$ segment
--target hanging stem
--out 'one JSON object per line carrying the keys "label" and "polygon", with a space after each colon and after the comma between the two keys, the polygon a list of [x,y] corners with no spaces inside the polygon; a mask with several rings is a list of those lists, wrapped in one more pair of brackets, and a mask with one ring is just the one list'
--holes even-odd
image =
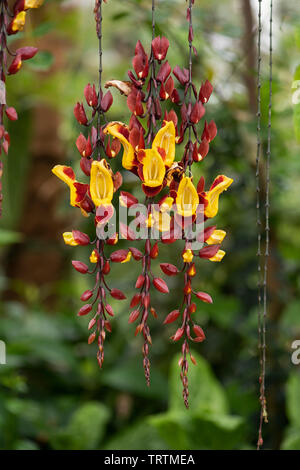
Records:
{"label": "hanging stem", "polygon": [[97,157],[99,161],[101,158],[101,151],[102,143],[100,134],[101,122],[102,111],[101,107],[102,93],[102,70],[103,72],[102,58],[103,54],[102,49],[102,0],[95,0],[95,9],[94,9],[96,25],[96,29],[98,40],[99,61],[98,78],[98,97],[97,120],[97,146],[98,152]]}

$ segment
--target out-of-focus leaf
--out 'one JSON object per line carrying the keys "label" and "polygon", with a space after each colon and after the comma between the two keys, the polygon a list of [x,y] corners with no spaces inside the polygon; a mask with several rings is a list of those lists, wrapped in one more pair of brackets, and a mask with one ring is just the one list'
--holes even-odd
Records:
{"label": "out-of-focus leaf", "polygon": [[53,55],[48,51],[39,51],[37,55],[29,61],[28,62],[28,66],[34,70],[36,71],[40,71],[44,72],[49,70],[53,63],[54,59]]}
{"label": "out-of-focus leaf", "polygon": [[294,426],[298,426],[300,429],[300,398],[299,400],[300,394],[300,375],[296,372],[291,374],[288,380],[287,387],[287,413],[290,423]]}
{"label": "out-of-focus leaf", "polygon": [[69,424],[54,434],[51,440],[54,449],[63,450],[70,450],[74,449],[79,450],[87,450],[96,449],[99,445],[105,431],[106,424],[110,415],[108,408],[101,404],[96,402],[87,402],[75,411],[70,420]]}
{"label": "out-of-focus leaf", "polygon": [[22,234],[17,232],[6,230],[1,228],[0,231],[0,246],[4,246],[6,245],[20,242],[22,238]]}
{"label": "out-of-focus leaf", "polygon": [[160,436],[155,428],[146,420],[143,421],[125,429],[124,431],[117,434],[112,439],[108,441],[104,448],[107,449],[112,450],[116,449],[121,450],[151,450],[168,449],[167,445],[164,439]]}

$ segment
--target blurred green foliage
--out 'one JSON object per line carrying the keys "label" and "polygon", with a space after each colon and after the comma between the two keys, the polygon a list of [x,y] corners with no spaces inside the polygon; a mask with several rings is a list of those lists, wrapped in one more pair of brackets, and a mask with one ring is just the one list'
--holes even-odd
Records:
{"label": "blurred green foliage", "polygon": [[[177,295],[155,297],[159,319],[151,325],[154,345],[151,350],[152,384],[149,390],[145,385],[140,355],[141,343],[128,323],[128,301],[111,303],[117,313],[112,322],[113,332],[106,340],[104,369],[99,371],[95,357],[96,345],[87,346],[87,319],[76,317],[80,293],[88,287],[88,280],[66,270],[60,274],[59,280],[41,288],[8,276],[4,264],[1,270],[0,289],[14,291],[23,302],[4,298],[0,310],[0,338],[7,344],[7,365],[0,365],[0,449],[255,449],[259,411],[258,392],[255,185],[254,170],[256,119],[249,109],[248,91],[243,80],[246,64],[245,52],[241,43],[244,25],[240,2],[214,0],[210,2],[195,2],[195,41],[198,51],[193,74],[198,85],[207,77],[214,83],[215,91],[207,109],[207,118],[216,120],[219,132],[208,156],[195,170],[196,178],[203,174],[209,182],[218,174],[227,174],[235,179],[233,187],[223,196],[216,223],[228,233],[225,243],[226,257],[220,264],[202,262],[195,288],[212,293],[215,302],[211,305],[198,303],[197,320],[205,329],[207,341],[193,349],[198,366],[190,365],[190,410],[186,412],[182,402],[178,363],[178,345],[170,342],[173,327],[162,328],[161,324],[167,313],[178,306]],[[300,279],[300,211],[299,198],[300,170],[299,147],[296,140],[300,135],[300,104],[292,104],[293,82],[299,78],[300,50],[300,15],[296,0],[287,3],[282,0],[276,3],[274,30],[274,94],[273,98],[271,232],[273,263],[271,317],[268,328],[268,365],[267,382],[270,426],[264,430],[266,448],[300,449],[300,369],[291,364],[291,342],[300,337],[299,303]],[[12,144],[9,157],[5,161],[4,184],[4,215],[0,225],[0,242],[3,260],[24,239],[20,222],[24,207],[24,196],[31,173],[32,110],[42,103],[55,108],[62,119],[58,132],[65,149],[65,162],[79,170],[79,157],[74,143],[79,131],[72,112],[75,101],[82,100],[84,84],[97,81],[97,50],[92,12],[83,1],[79,9],[67,5],[77,3],[48,0],[39,27],[26,29],[23,38],[32,45],[42,43],[42,49],[36,59],[8,81],[9,102],[18,109],[19,121],[10,125]],[[151,12],[147,0],[125,0],[121,2],[108,1],[104,8],[104,81],[113,78],[125,79],[137,38],[148,47],[151,36]],[[166,35],[170,40],[169,63],[187,65],[185,1],[164,0],[159,2],[157,33]],[[132,261],[130,265],[112,267],[112,283],[131,294],[138,266]],[[91,231],[91,226],[69,207],[66,189],[58,215],[66,220],[66,227]],[[46,46],[54,40],[66,44],[64,68],[59,68]],[[114,90],[114,104],[110,119],[126,121],[128,117],[124,99]],[[85,261],[89,254],[84,248],[72,249],[57,242],[55,249],[63,252],[66,262],[73,256]],[[177,263],[177,253],[172,247],[162,246],[160,259]],[[268,85],[265,79],[262,90],[263,124],[267,122]],[[139,194],[134,180],[125,174],[124,189]],[[170,278],[170,289],[175,293],[181,289],[180,282]],[[45,300],[53,294],[56,301],[49,307]],[[39,243],[38,236],[25,242],[33,246]],[[266,126],[262,137],[265,145]]]}

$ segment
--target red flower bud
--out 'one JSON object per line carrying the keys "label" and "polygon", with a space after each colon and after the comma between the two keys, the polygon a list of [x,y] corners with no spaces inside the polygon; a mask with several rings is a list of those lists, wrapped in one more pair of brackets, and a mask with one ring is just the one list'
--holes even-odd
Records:
{"label": "red flower bud", "polygon": [[163,279],[159,278],[154,278],[153,280],[153,284],[155,288],[159,291],[163,293],[169,293],[169,291],[168,287],[166,283]]}
{"label": "red flower bud", "polygon": [[5,109],[6,114],[9,120],[10,119],[12,121],[16,121],[18,118],[17,112],[16,112],[15,108],[11,107],[9,107]]}
{"label": "red flower bud", "polygon": [[102,271],[104,275],[105,275],[109,274],[110,270],[110,264],[108,260],[105,263]]}
{"label": "red flower bud", "polygon": [[199,99],[202,103],[206,104],[209,99],[213,90],[213,86],[211,84],[207,79],[203,85],[202,83],[200,90],[199,95]]}
{"label": "red flower bud", "polygon": [[135,55],[132,62],[133,63],[133,67],[135,71],[138,78],[141,79],[146,78],[148,74],[149,68],[149,63],[147,54],[146,54],[142,45],[140,41],[138,41],[138,42],[135,49]]}
{"label": "red flower bud", "polygon": [[88,341],[88,343],[89,345],[93,343],[96,337],[96,332],[94,332],[89,336]]}
{"label": "red flower bud", "polygon": [[197,292],[196,294],[197,298],[198,298],[204,302],[209,303],[213,303],[213,301],[210,295],[204,292]]}
{"label": "red flower bud", "polygon": [[206,228],[205,227],[204,234],[204,243],[209,237],[210,239],[210,237],[215,230],[216,228],[216,226],[210,226]]}
{"label": "red flower bud", "polygon": [[142,275],[139,275],[136,282],[135,287],[135,288],[139,289],[140,288],[144,285],[145,279],[146,278]]}
{"label": "red flower bud", "polygon": [[20,55],[22,60],[28,60],[32,58],[37,54],[38,50],[38,48],[34,47],[26,46],[16,50],[16,54],[18,55],[18,54]]}
{"label": "red flower bud", "polygon": [[126,299],[126,297],[124,293],[121,290],[114,288],[112,289],[111,289],[110,293],[112,297],[118,300],[122,300]]}
{"label": "red flower bud", "polygon": [[199,252],[199,254],[200,258],[204,258],[208,259],[211,258],[216,255],[220,247],[220,245],[212,245],[202,248]]}
{"label": "red flower bud", "polygon": [[80,309],[78,313],[78,316],[83,316],[88,314],[92,309],[92,305],[91,304],[87,304],[80,308]]}
{"label": "red flower bud", "polygon": [[74,260],[73,259],[72,264],[74,268],[74,269],[83,274],[86,274],[88,271],[88,267],[85,263],[78,261]]}
{"label": "red flower bud", "polygon": [[196,308],[197,308],[195,303],[192,303],[189,308],[189,312],[191,313],[195,313],[196,312]]}
{"label": "red flower bud", "polygon": [[75,106],[74,109],[74,115],[79,124],[83,125],[87,125],[88,121],[83,105],[83,104],[78,102]]}
{"label": "red flower bud", "polygon": [[89,158],[82,157],[80,161],[80,165],[81,169],[85,175],[90,176],[91,167],[92,161],[92,159],[87,159]]}
{"label": "red flower bud", "polygon": [[112,307],[111,308],[110,304],[106,304],[105,309],[109,315],[113,317],[114,315],[114,313]]}
{"label": "red flower bud", "polygon": [[174,336],[172,337],[173,341],[176,341],[180,340],[184,333],[184,329],[183,328],[179,328],[176,332]]}
{"label": "red flower bud", "polygon": [[133,308],[140,303],[141,299],[141,294],[135,294],[132,299],[130,304],[130,308]]}
{"label": "red flower bud", "polygon": [[185,85],[189,80],[189,73],[188,69],[183,68],[182,70],[178,65],[174,68],[173,73],[179,82],[183,85]]}
{"label": "red flower bud", "polygon": [[160,266],[161,270],[167,275],[170,276],[174,276],[178,274],[178,269],[175,265],[168,263],[161,263]]}
{"label": "red flower bud", "polygon": [[142,97],[141,92],[134,87],[133,86],[131,93],[128,95],[127,100],[127,105],[130,111],[136,115],[137,116],[142,116],[144,112],[143,106],[142,103]]}
{"label": "red flower bud", "polygon": [[88,106],[95,108],[97,108],[98,102],[98,97],[96,92],[95,85],[91,86],[90,82],[85,88],[84,91],[84,95],[86,99]]}
{"label": "red flower bud", "polygon": [[150,294],[148,293],[144,296],[143,300],[143,304],[145,308],[148,308],[150,304]]}
{"label": "red flower bud", "polygon": [[22,63],[22,59],[21,55],[17,54],[11,64],[9,68],[8,69],[8,75],[12,75],[17,73],[21,67]]}
{"label": "red flower bud", "polygon": [[124,261],[127,257],[128,253],[128,250],[121,249],[116,251],[111,254],[110,259],[113,262],[120,262]]}
{"label": "red flower bud", "polygon": [[142,259],[143,255],[141,252],[141,251],[134,247],[129,247],[130,252],[131,251],[133,258],[137,261],[138,261]]}
{"label": "red flower bud", "polygon": [[106,240],[106,244],[111,245],[115,245],[118,241],[118,234],[116,233],[114,234],[113,234],[110,238]]}
{"label": "red flower bud", "polygon": [[152,49],[154,57],[159,61],[160,61],[164,60],[167,54],[169,46],[169,42],[167,38],[163,36],[161,39],[158,35],[158,37],[154,38],[152,42]]}
{"label": "red flower bud", "polygon": [[192,123],[197,124],[204,115],[205,113],[205,109],[201,102],[196,102],[192,110],[190,117],[190,119]]}
{"label": "red flower bud", "polygon": [[129,315],[128,323],[132,323],[136,321],[138,318],[140,314],[140,311],[138,310],[133,310],[135,311],[131,312],[130,317]]}
{"label": "red flower bud", "polygon": [[196,339],[195,337],[194,341],[199,342],[205,341],[206,337],[203,330],[200,326],[196,325],[194,325],[193,328],[194,333],[196,334]]}
{"label": "red flower bud", "polygon": [[157,81],[163,83],[166,81],[170,74],[172,69],[171,68],[170,64],[166,60],[161,66],[157,74],[157,78],[156,76]]}
{"label": "red flower bud", "polygon": [[97,319],[95,317],[91,319],[88,326],[88,330],[92,329],[96,323]]}
{"label": "red flower bud", "polygon": [[108,91],[103,97],[101,100],[101,109],[105,112],[107,112],[110,108],[113,102],[113,97],[110,91]]}
{"label": "red flower bud", "polygon": [[175,310],[171,312],[170,312],[165,319],[163,323],[166,324],[168,324],[173,322],[180,316],[180,312],[179,310]]}
{"label": "red flower bud", "polygon": [[210,137],[210,141],[211,141],[216,137],[217,133],[217,128],[215,123],[212,119],[208,125],[209,133]]}
{"label": "red flower bud", "polygon": [[158,242],[155,242],[155,243],[152,248],[150,252],[150,256],[153,260],[154,259],[158,256],[159,253]]}
{"label": "red flower bud", "polygon": [[82,301],[86,301],[90,299],[93,295],[93,292],[91,290],[87,290],[84,292],[83,293],[80,298]]}
{"label": "red flower bud", "polygon": [[88,235],[84,233],[77,230],[73,230],[72,233],[72,234],[74,238],[75,242],[82,246],[84,246],[90,244],[90,239]]}
{"label": "red flower bud", "polygon": [[108,332],[112,332],[112,330],[110,322],[107,320],[104,322],[105,327]]}

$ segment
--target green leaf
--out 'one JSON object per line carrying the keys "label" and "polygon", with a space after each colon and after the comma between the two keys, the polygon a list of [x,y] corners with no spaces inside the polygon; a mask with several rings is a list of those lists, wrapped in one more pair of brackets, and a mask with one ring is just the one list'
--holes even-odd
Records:
{"label": "green leaf", "polygon": [[52,65],[54,60],[54,58],[52,54],[48,51],[39,51],[36,56],[29,61],[28,62],[28,66],[35,71],[48,71]]}
{"label": "green leaf", "polygon": [[7,230],[0,228],[0,246],[4,246],[6,245],[20,242],[22,238],[22,234],[17,232]]}
{"label": "green leaf", "polygon": [[114,449],[123,450],[152,450],[167,449],[167,445],[163,437],[160,437],[156,429],[152,426],[148,420],[144,420],[144,421],[137,423],[132,426],[127,428],[122,432],[118,433],[105,445],[105,449],[114,450]]}
{"label": "green leaf", "polygon": [[299,450],[300,448],[300,428],[295,427],[291,427],[286,430],[286,431],[284,439],[281,445],[281,449],[284,450]]}
{"label": "green leaf", "polygon": [[101,404],[96,402],[89,402],[82,405],[72,416],[68,425],[55,433],[51,440],[54,449],[62,450],[87,450],[96,449],[99,445],[104,435],[106,424],[110,415],[108,408]]}
{"label": "green leaf", "polygon": [[297,373],[292,373],[288,379],[286,391],[287,395],[287,413],[290,423],[294,426],[298,426],[300,429],[300,398],[299,400],[300,394],[300,375]]}
{"label": "green leaf", "polygon": [[[191,411],[221,414],[226,414],[228,411],[228,405],[227,398],[224,391],[212,372],[211,368],[205,359],[196,353],[192,352],[197,362],[197,365],[190,364],[189,371],[189,377],[190,407]],[[180,370],[178,364],[179,356],[174,359],[171,367],[170,384],[170,410],[182,410],[184,406],[182,396],[182,388],[179,380]]]}

